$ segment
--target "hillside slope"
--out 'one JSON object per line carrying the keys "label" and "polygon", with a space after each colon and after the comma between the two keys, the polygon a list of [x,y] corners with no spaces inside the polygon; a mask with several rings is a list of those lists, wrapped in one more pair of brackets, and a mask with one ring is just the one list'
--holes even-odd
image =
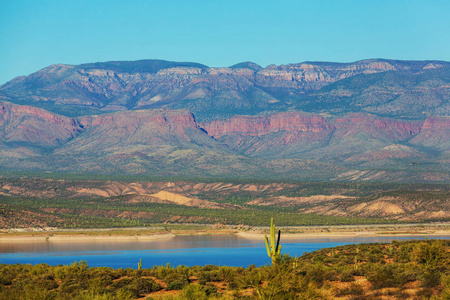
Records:
{"label": "hillside slope", "polygon": [[75,118],[64,117],[40,109],[3,102],[0,118],[3,122],[0,149],[4,154],[0,159],[0,164],[3,170],[112,174],[137,174],[158,176],[254,178],[306,180],[370,180],[447,182],[449,178],[449,118],[430,118],[423,121],[410,121],[386,119],[366,114],[352,114],[339,118],[325,118],[321,116],[302,112],[281,113],[263,117],[237,116],[230,119],[199,123],[193,114],[185,110],[145,110],[127,111]]}

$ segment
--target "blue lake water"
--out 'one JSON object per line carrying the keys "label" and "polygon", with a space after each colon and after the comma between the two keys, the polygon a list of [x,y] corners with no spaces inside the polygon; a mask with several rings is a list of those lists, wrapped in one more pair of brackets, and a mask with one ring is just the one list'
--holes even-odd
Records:
{"label": "blue lake water", "polygon": [[[143,267],[149,268],[155,265],[165,265],[169,263],[173,266],[184,265],[188,266],[209,264],[246,267],[253,264],[257,266],[265,265],[270,263],[263,240],[251,240],[235,236],[220,236],[207,235],[203,236],[177,236],[167,239],[147,241],[82,241],[56,241],[4,242],[0,241],[0,263],[11,264],[34,264],[45,263],[51,265],[66,265],[78,261],[86,261],[90,267],[103,266],[117,268],[136,268],[138,262],[142,258]],[[294,240],[282,240],[282,253],[294,256],[299,256],[306,252],[311,252],[319,249],[348,244],[379,242],[389,242],[393,240],[424,239],[424,236],[410,237],[366,237]],[[448,239],[450,237],[435,237]]]}

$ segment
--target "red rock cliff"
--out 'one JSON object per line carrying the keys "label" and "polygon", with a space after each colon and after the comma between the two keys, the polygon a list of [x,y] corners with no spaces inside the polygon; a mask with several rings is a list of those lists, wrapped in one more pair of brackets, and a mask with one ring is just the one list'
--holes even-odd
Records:
{"label": "red rock cliff", "polygon": [[78,118],[85,127],[87,132],[82,136],[86,139],[81,148],[73,144],[74,149],[79,149],[88,151],[84,149],[98,149],[120,145],[120,147],[127,147],[131,145],[142,145],[161,144],[164,139],[172,139],[190,140],[185,130],[187,128],[197,128],[197,124],[193,115],[187,111],[165,110],[142,110],[138,111],[126,111],[95,116],[87,116]]}
{"label": "red rock cliff", "polygon": [[231,119],[215,121],[200,124],[200,126],[206,130],[211,137],[218,138],[223,135],[238,134],[246,136],[260,136],[279,131],[295,131],[321,133],[325,131],[330,131],[334,130],[334,126],[329,124],[326,119],[318,115],[312,115],[295,112],[291,112],[287,113],[283,113],[262,117],[240,116],[232,117]]}
{"label": "red rock cliff", "polygon": [[406,140],[416,135],[421,131],[422,125],[422,121],[411,121],[395,120],[375,117],[367,114],[357,113],[359,114],[352,114],[344,118],[335,119],[333,123],[337,130],[336,137],[340,138],[351,135],[364,134],[373,138],[380,139],[388,139],[398,141]]}
{"label": "red rock cliff", "polygon": [[425,120],[421,131],[412,141],[412,143],[439,148],[440,149],[450,149],[450,117],[433,117]]}
{"label": "red rock cliff", "polygon": [[4,101],[0,101],[0,126],[3,132],[1,137],[3,141],[8,143],[23,142],[32,144],[36,146],[47,147],[53,147],[74,137],[82,130],[78,122],[74,119],[54,114],[42,109],[29,106],[19,105],[14,104]]}

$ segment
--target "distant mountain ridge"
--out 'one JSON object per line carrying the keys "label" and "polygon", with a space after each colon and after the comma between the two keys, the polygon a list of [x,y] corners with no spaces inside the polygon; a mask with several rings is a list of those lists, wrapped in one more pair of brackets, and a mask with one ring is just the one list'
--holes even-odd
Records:
{"label": "distant mountain ridge", "polygon": [[212,68],[196,63],[181,63],[156,60],[144,60],[132,62],[111,62],[84,64],[76,66],[64,65],[52,65],[28,76],[16,78],[0,87],[0,99],[15,103],[35,106],[68,116],[77,116],[124,110],[166,108],[173,109],[189,109],[201,121],[229,118],[234,115],[254,115],[296,110],[318,113],[344,114],[354,112],[364,112],[386,117],[424,119],[429,116],[449,114],[450,63],[441,61],[404,61],[374,59],[348,63],[309,62],[277,66],[271,65],[263,68],[249,61],[226,68]]}
{"label": "distant mountain ridge", "polygon": [[401,61],[374,59],[350,63],[309,62],[277,66],[271,65],[264,68],[251,62],[240,63],[227,68],[212,68],[196,63],[181,63],[156,60],[95,63],[75,66],[52,65],[28,76],[15,78],[0,88],[0,170],[113,174],[133,174],[165,176],[310,180],[330,180],[436,182],[450,183],[450,63],[439,61]]}

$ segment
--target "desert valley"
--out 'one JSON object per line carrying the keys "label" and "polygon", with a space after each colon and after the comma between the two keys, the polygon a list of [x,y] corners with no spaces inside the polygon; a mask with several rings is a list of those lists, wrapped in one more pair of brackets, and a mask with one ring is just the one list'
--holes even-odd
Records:
{"label": "desert valley", "polygon": [[[310,62],[262,67],[248,61],[224,68],[209,67],[203,64],[157,60],[117,61],[76,65],[52,65],[27,76],[18,77],[0,86],[0,261],[17,263],[0,265],[0,297],[7,299],[415,299],[446,297],[450,294],[449,222],[450,218],[450,63],[443,61],[411,61],[371,59],[350,63]],[[264,251],[264,234],[271,237],[267,241],[267,264],[262,263],[257,249]],[[210,260],[216,261],[225,256],[224,267],[205,263]],[[88,259],[67,265],[63,257]],[[280,233],[276,244],[275,227],[267,228],[273,218]],[[167,256],[179,248],[184,249],[181,255]],[[279,245],[294,252],[281,254]],[[177,266],[178,258],[188,256]]]}

